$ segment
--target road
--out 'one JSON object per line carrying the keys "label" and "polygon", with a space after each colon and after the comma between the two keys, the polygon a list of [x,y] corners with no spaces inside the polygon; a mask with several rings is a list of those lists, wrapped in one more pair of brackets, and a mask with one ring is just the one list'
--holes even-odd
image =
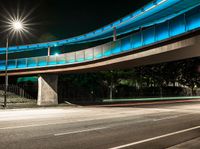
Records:
{"label": "road", "polygon": [[0,110],[0,149],[69,149],[115,149],[126,148],[153,149],[172,148],[174,146],[200,137],[200,100],[194,102],[182,103],[164,104],[135,106],[134,105],[126,107],[121,106],[119,107],[66,107],[44,108],[8,110]]}

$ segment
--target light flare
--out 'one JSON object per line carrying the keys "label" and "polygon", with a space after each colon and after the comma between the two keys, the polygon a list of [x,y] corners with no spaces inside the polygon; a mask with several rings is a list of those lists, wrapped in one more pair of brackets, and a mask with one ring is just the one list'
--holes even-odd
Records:
{"label": "light flare", "polygon": [[23,41],[23,37],[25,37],[25,39],[30,39],[27,37],[31,36],[35,36],[31,33],[32,27],[30,27],[34,25],[35,24],[31,23],[33,18],[31,18],[32,13],[34,12],[35,8],[29,9],[31,10],[24,9],[20,9],[20,8],[18,5],[16,11],[8,11],[7,9],[3,8],[4,12],[5,12],[4,14],[0,14],[3,19],[1,20],[0,20],[2,23],[1,27],[2,29],[1,33],[8,33],[8,35],[11,41],[15,36],[15,39],[19,37],[21,41]]}

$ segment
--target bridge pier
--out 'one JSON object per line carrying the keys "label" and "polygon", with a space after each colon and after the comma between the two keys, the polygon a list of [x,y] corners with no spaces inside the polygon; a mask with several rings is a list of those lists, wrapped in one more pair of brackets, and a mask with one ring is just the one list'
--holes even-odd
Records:
{"label": "bridge pier", "polygon": [[58,96],[57,92],[58,86],[58,75],[44,74],[43,74],[38,77],[38,97],[37,104],[41,106],[44,105],[57,105],[58,103]]}

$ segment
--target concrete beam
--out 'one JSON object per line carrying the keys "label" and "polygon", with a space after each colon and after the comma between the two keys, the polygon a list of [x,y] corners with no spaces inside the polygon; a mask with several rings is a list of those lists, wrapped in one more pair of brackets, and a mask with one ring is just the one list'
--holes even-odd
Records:
{"label": "concrete beam", "polygon": [[38,97],[37,104],[41,106],[44,105],[57,105],[58,103],[58,96],[57,92],[58,86],[58,75],[47,74],[43,74],[39,76],[38,81]]}

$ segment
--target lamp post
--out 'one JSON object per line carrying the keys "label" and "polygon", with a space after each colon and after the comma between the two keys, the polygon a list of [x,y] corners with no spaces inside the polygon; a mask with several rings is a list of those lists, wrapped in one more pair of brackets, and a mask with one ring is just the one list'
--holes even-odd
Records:
{"label": "lamp post", "polygon": [[117,39],[117,31],[115,26],[113,29],[113,41],[116,41]]}
{"label": "lamp post", "polygon": [[7,72],[8,68],[7,70],[8,66],[8,53],[9,41],[9,37],[7,37],[6,40],[6,51],[5,55],[6,53],[5,60],[5,86],[4,101],[4,108],[8,107],[7,106],[7,96],[8,82],[8,73]]}
{"label": "lamp post", "polygon": [[[5,80],[4,95],[4,108],[8,107],[7,106],[7,98],[8,82],[8,60],[9,56],[8,58],[9,50],[9,34],[6,39],[6,44],[5,59]],[[23,22],[19,21],[13,21],[11,22],[10,23],[10,30],[15,32],[20,32],[24,29],[23,24]]]}

